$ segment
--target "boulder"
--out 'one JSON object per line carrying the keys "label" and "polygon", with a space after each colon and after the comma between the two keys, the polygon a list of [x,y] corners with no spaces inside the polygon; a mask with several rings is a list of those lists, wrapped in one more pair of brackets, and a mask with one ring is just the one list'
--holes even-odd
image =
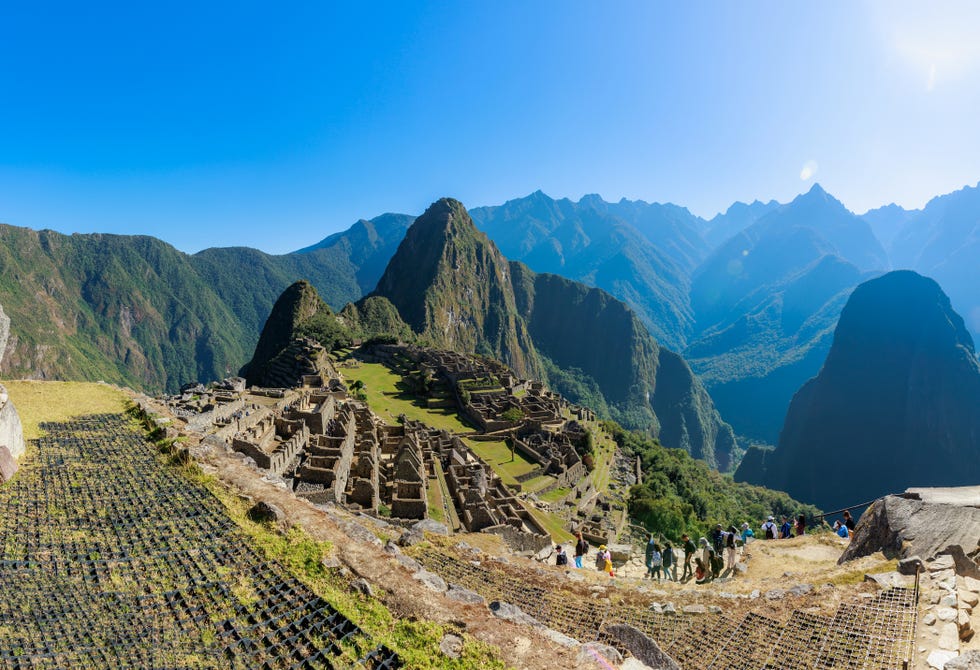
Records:
{"label": "boulder", "polygon": [[[850,542],[839,559],[841,563],[882,551],[888,558],[934,557],[955,545],[968,552],[974,551],[980,538],[980,486],[969,487],[926,489],[908,489],[904,494],[886,496],[875,501],[862,516]],[[953,557],[940,559],[940,565],[949,564],[949,568],[958,567]],[[930,571],[937,565],[934,561],[925,565]]]}
{"label": "boulder", "polygon": [[866,574],[864,580],[870,582],[874,582],[884,589],[895,587],[911,586],[914,578],[901,574],[896,571],[882,573]]}
{"label": "boulder", "polygon": [[262,523],[266,522],[277,523],[285,523],[286,519],[285,512],[275,504],[264,501],[258,501],[247,513],[248,518],[256,522]]}
{"label": "boulder", "polygon": [[633,549],[632,545],[626,544],[610,544],[607,547],[610,552],[612,559],[614,565],[618,566],[627,563],[632,557]]}
{"label": "boulder", "polygon": [[499,618],[523,625],[529,625],[537,627],[542,625],[537,620],[523,612],[519,607],[503,601],[493,601],[488,605],[489,611]]}
{"label": "boulder", "polygon": [[432,591],[443,593],[449,589],[444,579],[436,574],[423,569],[417,572],[413,575],[413,579],[419,581]]}
{"label": "boulder", "polygon": [[940,649],[952,651],[958,651],[959,645],[959,630],[957,624],[953,622],[948,622],[941,625],[938,645]]}
{"label": "boulder", "polygon": [[915,575],[917,571],[922,570],[924,567],[922,560],[919,556],[915,555],[900,560],[898,566],[898,573],[905,575]]}
{"label": "boulder", "polygon": [[424,519],[412,525],[412,529],[420,531],[443,535],[449,535],[448,527],[444,524],[430,519]]}
{"label": "boulder", "polygon": [[614,647],[598,642],[588,642],[580,646],[577,658],[578,664],[589,667],[604,667],[603,662],[619,665],[622,661],[622,654]]}
{"label": "boulder", "polygon": [[971,650],[965,652],[957,657],[952,658],[945,663],[945,670],[980,670],[980,650]]}
{"label": "boulder", "polygon": [[364,578],[357,578],[350,583],[351,589],[369,597],[373,597],[373,590],[369,583]]}
{"label": "boulder", "polygon": [[485,598],[477,593],[468,589],[455,585],[451,585],[445,595],[450,599],[459,602],[474,604],[485,604]]}
{"label": "boulder", "polygon": [[636,628],[625,624],[608,625],[605,630],[634,656],[643,663],[652,668],[663,670],[680,670],[680,666],[665,652],[660,648],[657,642]]}
{"label": "boulder", "polygon": [[455,659],[460,657],[463,647],[463,639],[455,634],[447,633],[440,642],[440,651],[447,657]]}
{"label": "boulder", "polygon": [[936,670],[944,670],[944,668],[951,668],[954,667],[948,664],[956,659],[958,655],[956,651],[940,650],[935,650],[931,652],[927,658],[928,665]]}

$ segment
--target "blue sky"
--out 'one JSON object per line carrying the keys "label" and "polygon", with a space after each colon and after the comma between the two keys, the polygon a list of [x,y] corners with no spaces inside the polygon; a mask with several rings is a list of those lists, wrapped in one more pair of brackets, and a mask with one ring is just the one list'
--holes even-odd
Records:
{"label": "blue sky", "polygon": [[31,228],[155,235],[190,253],[209,246],[247,245],[278,253],[306,246],[351,223],[387,211],[419,213],[434,199],[448,194],[471,206],[494,204],[541,189],[553,196],[578,198],[586,193],[678,203],[708,217],[737,200],[788,200],[817,181],[857,212],[889,202],[920,208],[930,197],[980,181],[980,7],[966,3],[803,3],[517,2],[495,2],[272,3],[4,3],[0,8],[0,221]]}

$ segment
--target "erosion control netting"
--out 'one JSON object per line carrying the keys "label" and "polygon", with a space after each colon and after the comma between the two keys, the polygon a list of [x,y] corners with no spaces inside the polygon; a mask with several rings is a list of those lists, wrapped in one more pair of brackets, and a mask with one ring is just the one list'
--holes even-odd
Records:
{"label": "erosion control netting", "polygon": [[130,668],[174,667],[269,668],[400,667],[399,659],[280,566],[257,553],[208,491],[157,460],[154,449],[122,415],[95,415],[64,423],[43,425],[47,436],[34,442],[33,453],[15,478],[0,491],[0,668]]}
{"label": "erosion control netting", "polygon": [[684,668],[709,668],[713,670],[775,670],[832,669],[901,670],[910,655],[915,633],[918,592],[916,588],[892,588],[862,602],[841,604],[833,618],[795,610],[785,623],[752,611],[736,619],[724,614],[690,614],[665,612],[649,604],[612,604],[607,600],[588,599],[561,588],[547,589],[527,586],[508,566],[498,565],[492,560],[475,560],[464,555],[426,551],[417,557],[426,568],[444,577],[448,583],[477,592],[488,600],[502,600],[517,606],[547,626],[583,642],[598,640],[618,646],[619,642],[607,630],[611,624],[629,624],[651,637]]}

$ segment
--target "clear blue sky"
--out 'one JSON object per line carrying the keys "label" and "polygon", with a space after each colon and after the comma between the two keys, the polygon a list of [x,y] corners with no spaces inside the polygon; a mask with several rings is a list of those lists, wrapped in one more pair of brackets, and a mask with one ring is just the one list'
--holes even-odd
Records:
{"label": "clear blue sky", "polygon": [[736,200],[789,199],[817,181],[857,212],[889,202],[920,208],[929,197],[980,181],[980,8],[975,4],[815,3],[538,2],[495,0],[434,3],[97,3],[24,2],[0,4],[0,221],[28,227],[157,235],[189,253],[210,246],[247,245],[278,253],[305,246],[357,220],[389,211],[420,213],[433,199],[450,194],[470,206],[494,204],[541,189],[556,197],[598,193],[610,201],[623,197],[675,202],[708,217]]}

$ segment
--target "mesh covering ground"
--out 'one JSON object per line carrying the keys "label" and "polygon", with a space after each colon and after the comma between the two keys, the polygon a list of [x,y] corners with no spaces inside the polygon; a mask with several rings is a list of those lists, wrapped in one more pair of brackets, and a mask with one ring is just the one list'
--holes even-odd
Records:
{"label": "mesh covering ground", "polygon": [[158,460],[154,448],[122,414],[100,414],[43,426],[46,436],[32,442],[32,454],[15,479],[0,491],[0,668],[296,668],[366,667],[379,669],[402,667],[396,653],[373,642],[364,631],[276,563],[262,558],[209,492]]}
{"label": "mesh covering ground", "polygon": [[741,615],[668,613],[651,608],[652,602],[615,603],[586,599],[556,585],[553,589],[528,585],[505,566],[447,550],[425,552],[417,556],[426,568],[439,574],[448,582],[476,592],[488,600],[508,601],[550,628],[583,642],[598,640],[617,646],[619,642],[607,632],[608,625],[624,623],[633,626],[652,638],[685,669],[778,670],[828,669],[869,670],[900,670],[911,665],[917,613],[918,588],[891,588],[865,600],[841,603],[833,617],[794,610],[786,621],[778,621],[755,611]]}

